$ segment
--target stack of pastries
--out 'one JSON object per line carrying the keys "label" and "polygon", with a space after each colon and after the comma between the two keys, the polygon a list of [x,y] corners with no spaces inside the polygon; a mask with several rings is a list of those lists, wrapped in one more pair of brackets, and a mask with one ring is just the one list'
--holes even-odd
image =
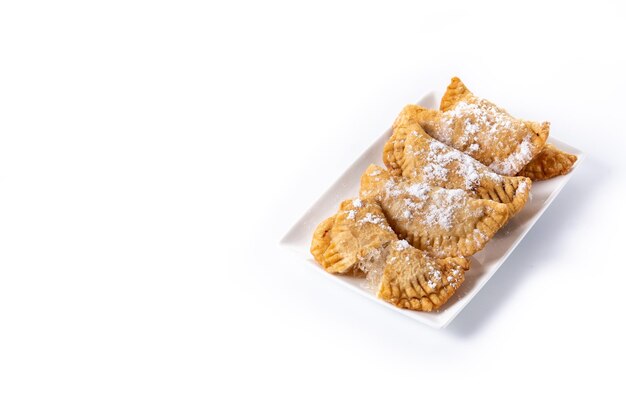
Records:
{"label": "stack of pastries", "polygon": [[463,282],[472,255],[481,250],[500,228],[523,208],[529,196],[532,182],[568,174],[577,158],[547,143],[550,126],[548,122],[538,123],[515,118],[500,107],[471,93],[461,81],[454,77],[441,101],[440,110],[427,109],[417,105],[406,105],[394,122],[392,135],[383,148],[384,167],[370,165],[361,177],[359,197],[342,202],[337,213],[319,224],[313,235],[311,252],[317,262],[328,272],[364,277],[378,297],[401,308],[423,311],[440,309]]}

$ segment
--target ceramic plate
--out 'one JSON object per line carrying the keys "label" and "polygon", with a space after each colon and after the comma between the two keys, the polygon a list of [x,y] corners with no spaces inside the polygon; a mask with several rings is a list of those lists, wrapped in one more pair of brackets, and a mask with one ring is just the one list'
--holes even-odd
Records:
{"label": "ceramic plate", "polygon": [[[384,166],[382,162],[382,148],[392,133],[389,128],[357,159],[293,226],[279,243],[300,259],[304,272],[319,275],[320,279],[330,279],[338,284],[346,286],[355,292],[401,314],[434,328],[443,328],[453,320],[491,278],[568,182],[574,172],[548,180],[533,183],[531,197],[524,208],[499,231],[483,250],[472,256],[471,267],[466,273],[465,281],[452,298],[438,312],[419,312],[401,309],[379,299],[371,292],[363,286],[364,279],[328,274],[314,261],[309,249],[313,232],[318,223],[336,212],[341,201],[358,196],[360,177],[367,167],[372,163]],[[582,152],[550,136],[548,141],[565,151],[578,156],[573,172],[583,159]],[[433,92],[421,99],[417,104],[431,108],[438,108],[439,98]]]}

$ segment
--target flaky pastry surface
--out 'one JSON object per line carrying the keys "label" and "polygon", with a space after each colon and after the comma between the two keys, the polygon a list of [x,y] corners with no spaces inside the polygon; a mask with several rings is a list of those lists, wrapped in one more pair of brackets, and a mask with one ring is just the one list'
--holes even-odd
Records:
{"label": "flaky pastry surface", "polygon": [[374,199],[378,201],[391,226],[401,238],[405,238],[415,247],[437,257],[469,256],[482,249],[489,239],[505,224],[509,217],[509,210],[506,205],[489,200],[474,198],[463,190],[437,187],[402,177],[395,177],[382,167],[371,165],[361,177],[360,195],[362,199]]}
{"label": "flaky pastry surface", "polygon": [[375,201],[356,199],[342,201],[337,213],[320,224],[315,231],[311,246],[311,252],[315,258],[329,273],[351,273],[359,262],[372,256],[374,252],[379,251],[391,242],[398,240],[396,235],[389,225],[379,205]]}
{"label": "flaky pastry surface", "polygon": [[542,151],[537,155],[522,169],[518,175],[526,176],[534,181],[542,180],[546,180],[560,175],[564,175],[570,172],[577,159],[577,157],[559,149],[552,144],[546,144]]}
{"label": "flaky pastry surface", "polygon": [[503,176],[495,173],[479,162],[466,154],[431,137],[423,130],[418,123],[408,127],[403,127],[396,129],[385,146],[383,152],[383,160],[390,173],[398,175],[434,186],[452,189],[461,189],[467,191],[474,197],[487,199],[506,204],[512,215],[516,214],[526,203],[530,191],[531,181],[524,177]]}
{"label": "flaky pastry surface", "polygon": [[377,293],[378,297],[401,308],[423,311],[430,311],[439,309],[454,293],[464,281],[465,272],[469,267],[469,261],[463,258],[452,258],[438,259],[432,258],[425,253],[409,245],[406,241],[402,240],[390,245],[389,252],[386,258],[384,269]]}
{"label": "flaky pastry surface", "polygon": [[394,123],[394,128],[409,126],[415,122],[419,123],[429,135],[471,156],[501,175],[515,175],[541,151],[549,135],[549,122],[537,123],[515,118],[503,109],[494,104],[471,93],[458,78],[453,78],[441,102],[440,111],[427,109],[416,105],[406,105]]}

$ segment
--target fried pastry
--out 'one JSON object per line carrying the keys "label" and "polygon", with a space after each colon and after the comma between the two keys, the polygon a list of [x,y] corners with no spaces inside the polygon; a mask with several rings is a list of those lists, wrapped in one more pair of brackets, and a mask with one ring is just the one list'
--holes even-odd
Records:
{"label": "fried pastry", "polygon": [[469,261],[463,258],[454,258],[436,259],[432,258],[425,253],[411,246],[404,239],[390,244],[384,268],[380,282],[377,286],[377,296],[382,299],[401,308],[424,311],[438,310],[454,293],[464,280],[465,270],[469,269]]}
{"label": "fried pastry", "polygon": [[407,122],[395,127],[389,140],[384,144],[382,158],[384,164],[392,176],[402,176],[403,172],[402,167],[399,162],[403,156],[406,138],[420,125],[416,122],[411,123]]}
{"label": "fried pastry", "polygon": [[376,202],[367,200],[353,199],[342,202],[336,215],[323,221],[316,229],[311,246],[311,252],[315,258],[323,267],[327,271],[333,273],[346,273],[354,271],[359,262],[368,262],[370,258],[379,256],[384,248],[391,242],[398,240],[396,235],[389,225],[380,207]]}
{"label": "fried pastry", "polygon": [[314,232],[312,241],[310,251],[316,261],[321,265],[323,264],[323,257],[324,253],[330,244],[331,238],[331,234],[330,232],[334,224],[335,218],[335,214],[322,222],[318,225]]}
{"label": "fried pastry", "polygon": [[464,280],[464,273],[469,267],[469,261],[463,257],[439,259],[432,258],[422,251],[412,247],[406,240],[399,240],[386,221],[383,212],[376,201],[355,199],[343,201],[337,214],[325,220],[316,228],[311,246],[311,252],[315,258],[329,273],[365,273],[370,287],[374,289],[378,297],[399,307],[414,310],[429,311],[440,308],[450,297]]}
{"label": "fried pastry", "polygon": [[472,198],[467,192],[457,189],[447,189],[400,177],[391,176],[387,170],[372,164],[361,177],[361,199],[377,199],[390,224],[398,235],[407,239],[413,246],[437,257],[469,256],[482,249],[489,239],[505,224],[509,217],[509,208],[504,204],[489,200]]}
{"label": "fried pastry", "polygon": [[541,180],[568,173],[578,158],[546,143],[550,127],[549,122],[537,123],[515,118],[497,105],[476,96],[457,78],[453,78],[437,110],[431,110],[415,105],[406,106],[395,120],[391,137],[384,146],[383,161],[387,169],[371,164],[361,177],[359,198],[342,201],[337,213],[321,222],[314,231],[310,251],[317,262],[328,272],[363,277],[362,286],[371,288],[379,298],[401,308],[422,311],[438,310],[446,303],[464,281],[469,265],[469,257],[481,249],[510,218],[522,209],[529,197],[532,180]]}
{"label": "fried pastry", "polygon": [[536,156],[520,171],[518,175],[522,175],[528,177],[533,181],[542,180],[546,180],[560,175],[564,175],[570,172],[577,159],[575,155],[569,154],[557,148],[551,144],[546,144],[542,151]]}
{"label": "fried pastry", "polygon": [[461,189],[470,193],[473,197],[489,199],[497,202],[506,203],[512,215],[516,214],[526,203],[530,191],[531,181],[523,177],[512,177],[498,175],[476,160],[460,151],[432,138],[423,130],[418,123],[408,127],[397,128],[383,149],[383,160],[390,173],[408,178],[434,186],[452,189]]}
{"label": "fried pastry", "polygon": [[430,136],[471,156],[501,175],[515,175],[541,151],[549,135],[549,122],[537,123],[514,118],[503,109],[488,101],[472,94],[459,79],[454,77],[441,102],[440,111],[432,110],[415,105],[409,105],[404,108],[394,123],[394,128],[419,123]]}

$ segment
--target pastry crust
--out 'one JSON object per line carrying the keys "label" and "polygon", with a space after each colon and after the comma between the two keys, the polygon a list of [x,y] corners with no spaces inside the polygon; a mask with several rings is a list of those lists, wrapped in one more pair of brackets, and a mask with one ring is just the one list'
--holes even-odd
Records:
{"label": "pastry crust", "polygon": [[461,189],[467,191],[474,197],[487,199],[506,204],[513,216],[526,204],[532,182],[528,178],[503,176],[495,173],[473,158],[431,137],[417,123],[407,127],[401,127],[396,129],[384,148],[383,159],[391,174],[398,175],[434,186],[452,189]]}
{"label": "pastry crust", "polygon": [[312,241],[310,251],[314,258],[319,264],[323,264],[323,255],[326,250],[330,244],[331,238],[330,232],[333,226],[335,219],[335,214],[322,222],[318,225],[314,232]]}
{"label": "pastry crust", "polygon": [[399,240],[389,225],[380,207],[375,201],[354,199],[342,202],[336,215],[323,221],[316,229],[311,246],[311,253],[324,269],[332,273],[347,273],[355,270],[359,263],[376,255],[380,252],[391,242]]}
{"label": "pastry crust", "polygon": [[411,246],[405,241],[399,241],[390,245],[377,295],[380,298],[396,306],[407,309],[423,311],[430,311],[439,309],[454,293],[464,280],[465,270],[469,269],[469,261],[464,258],[454,258],[436,259],[432,258],[425,253]]}
{"label": "pastry crust", "polygon": [[472,94],[458,77],[453,77],[444,94],[441,100],[440,105],[440,111],[446,111],[451,110],[463,97]]}
{"label": "pastry crust", "polygon": [[384,164],[392,175],[397,176],[403,176],[402,168],[399,162],[404,152],[404,147],[405,141],[409,134],[414,130],[414,126],[420,126],[416,123],[407,123],[394,128],[391,138],[384,144],[382,158]]}
{"label": "pastry crust", "polygon": [[482,249],[489,239],[505,224],[509,217],[509,209],[506,205],[489,200],[472,198],[467,192],[457,189],[452,190],[433,186],[401,177],[393,177],[387,170],[372,164],[361,177],[361,199],[377,199],[390,224],[399,236],[404,237],[415,247],[437,257],[446,257],[469,256]]}
{"label": "pastry crust", "polygon": [[505,110],[486,100],[473,95],[461,81],[454,77],[441,102],[441,111],[426,109],[416,105],[409,105],[405,107],[394,123],[394,128],[405,126],[418,122],[429,135],[471,156],[501,175],[515,175],[542,150],[549,135],[549,122],[537,123],[514,118]]}
{"label": "pastry crust", "polygon": [[399,307],[414,310],[429,311],[440,308],[450,297],[464,280],[464,273],[469,267],[469,260],[461,257],[441,259],[432,258],[424,252],[413,247],[405,240],[399,240],[388,224],[381,208],[376,201],[369,199],[356,199],[343,201],[337,214],[324,220],[315,230],[311,247],[311,252],[316,260],[330,273],[352,273],[362,276],[364,272],[368,280],[378,297]]}
{"label": "pastry crust", "polygon": [[542,151],[536,156],[522,169],[518,175],[522,175],[528,177],[533,181],[542,180],[546,180],[560,175],[564,175],[570,172],[577,159],[575,155],[569,154],[557,148],[552,144],[546,144]]}
{"label": "pastry crust", "polygon": [[546,143],[549,133],[549,123],[537,123],[515,118],[498,106],[474,95],[459,79],[454,77],[440,103],[440,110],[431,110],[415,105],[406,105],[394,122],[392,135],[383,148],[383,161],[387,169],[371,164],[361,178],[359,197],[341,202],[337,213],[321,222],[314,231],[310,251],[317,262],[328,272],[366,278],[362,285],[373,290],[379,298],[401,308],[422,311],[438,310],[446,303],[464,281],[469,265],[469,257],[481,249],[511,217],[520,211],[528,200],[532,181],[550,178],[569,172],[577,158]]}

